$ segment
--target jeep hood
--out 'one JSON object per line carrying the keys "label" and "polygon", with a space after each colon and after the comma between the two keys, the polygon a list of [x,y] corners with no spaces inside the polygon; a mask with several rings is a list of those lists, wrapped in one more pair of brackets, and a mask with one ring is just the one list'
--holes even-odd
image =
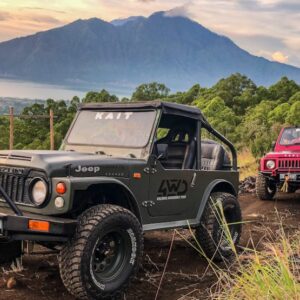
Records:
{"label": "jeep hood", "polygon": [[73,176],[105,176],[108,172],[116,174],[123,174],[124,177],[128,172],[129,165],[143,164],[145,161],[137,159],[109,157],[111,156],[67,151],[35,151],[19,150],[17,151],[0,151],[0,166],[22,167],[27,168],[44,171],[49,177],[62,177],[70,175]]}
{"label": "jeep hood", "polygon": [[273,157],[271,158],[285,158],[296,157],[296,158],[300,157],[300,152],[290,151],[281,151],[279,152],[271,152],[267,153],[264,157],[264,158],[268,157],[267,158]]}

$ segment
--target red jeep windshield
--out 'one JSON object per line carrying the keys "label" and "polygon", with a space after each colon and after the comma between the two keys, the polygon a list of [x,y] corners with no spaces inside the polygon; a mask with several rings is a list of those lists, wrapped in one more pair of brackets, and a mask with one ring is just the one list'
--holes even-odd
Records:
{"label": "red jeep windshield", "polygon": [[72,128],[67,140],[68,144],[88,145],[99,146],[112,146],[142,148],[148,143],[155,119],[156,111],[138,112],[131,112],[127,111],[123,112],[110,111],[81,111],[78,116]]}
{"label": "red jeep windshield", "polygon": [[285,128],[283,132],[280,141],[280,145],[288,146],[299,145],[300,145],[300,127],[295,127],[293,128]]}

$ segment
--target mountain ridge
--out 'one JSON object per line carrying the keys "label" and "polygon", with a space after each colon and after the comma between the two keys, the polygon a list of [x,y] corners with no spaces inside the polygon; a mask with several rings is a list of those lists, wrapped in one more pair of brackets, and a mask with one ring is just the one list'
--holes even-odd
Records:
{"label": "mountain ridge", "polygon": [[177,17],[166,16],[164,12],[156,12],[147,18],[138,16],[125,19],[120,19],[109,22],[96,18],[92,18],[85,20],[79,19],[63,26],[23,37],[0,43],[0,76],[50,83],[76,85],[80,84],[84,85],[97,86],[121,85],[130,88],[144,82],[157,81],[163,82],[173,89],[185,89],[196,83],[206,86],[211,85],[221,78],[237,72],[247,75],[258,84],[268,85],[285,76],[300,82],[300,68],[288,65],[270,61],[262,57],[255,56],[244,50],[227,37],[213,32],[200,24],[185,17]]}

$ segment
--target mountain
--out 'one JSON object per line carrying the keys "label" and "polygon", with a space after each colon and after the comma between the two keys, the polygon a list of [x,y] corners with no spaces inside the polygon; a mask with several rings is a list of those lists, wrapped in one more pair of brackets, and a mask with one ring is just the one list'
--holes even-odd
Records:
{"label": "mountain", "polygon": [[237,72],[247,75],[258,84],[268,85],[277,81],[280,77],[285,76],[300,82],[300,69],[289,65],[269,61],[263,58],[252,55],[240,48],[228,38],[217,34],[207,29],[198,23],[184,17],[171,17],[162,12],[158,12],[147,18],[137,17],[109,22],[94,18],[86,20],[78,20],[65,26],[36,34],[0,43],[0,76],[50,83],[68,84],[72,86],[84,85],[88,87],[107,88],[112,86],[119,87],[125,87],[132,90],[137,84],[154,81],[162,82],[174,90],[180,90],[188,88],[195,83],[199,83],[203,86],[211,85],[221,78]]}

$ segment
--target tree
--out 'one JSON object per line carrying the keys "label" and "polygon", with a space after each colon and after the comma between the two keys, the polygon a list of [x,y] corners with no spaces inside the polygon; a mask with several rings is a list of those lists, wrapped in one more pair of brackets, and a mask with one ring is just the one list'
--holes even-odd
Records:
{"label": "tree", "polygon": [[250,147],[252,153],[256,158],[260,157],[271,148],[271,144],[274,139],[274,136],[278,134],[277,132],[271,132],[271,125],[269,121],[267,112],[272,111],[276,107],[276,103],[272,101],[263,101],[256,106],[248,111],[244,117],[242,122],[239,127],[238,130],[242,139],[242,144],[246,146]]}
{"label": "tree", "polygon": [[136,89],[131,98],[132,101],[145,101],[156,100],[165,98],[169,95],[170,89],[168,88],[163,84],[155,82],[151,82],[153,83],[143,84],[139,85]]}
{"label": "tree", "polygon": [[213,97],[218,96],[222,98],[227,106],[232,107],[233,105],[237,105],[239,104],[237,100],[239,96],[240,96],[246,91],[251,92],[249,93],[254,94],[257,88],[253,81],[246,77],[238,73],[230,76],[228,78],[222,79],[215,85],[212,87],[211,91],[213,95]]}
{"label": "tree", "polygon": [[69,109],[68,107],[68,112],[71,113],[75,114],[77,110],[80,103],[80,98],[78,96],[74,96],[71,101],[70,104]]}
{"label": "tree", "polygon": [[268,119],[271,124],[278,123],[284,124],[287,116],[289,113],[291,107],[290,104],[286,103],[283,103],[283,104],[276,106],[268,115]]}
{"label": "tree", "polygon": [[199,96],[202,90],[199,84],[195,84],[187,91],[183,93],[182,92],[178,92],[175,94],[168,96],[167,100],[170,101],[185,104],[192,104]]}
{"label": "tree", "polygon": [[286,123],[290,124],[291,125],[299,125],[300,127],[300,101],[296,101],[291,107],[287,115],[286,119]]}
{"label": "tree", "polygon": [[205,116],[213,127],[232,140],[235,140],[236,136],[235,133],[235,129],[239,122],[238,118],[230,108],[226,106],[224,100],[219,97],[215,97],[215,98],[208,102],[208,103],[202,112],[203,112]]}
{"label": "tree", "polygon": [[269,90],[271,98],[274,100],[288,101],[292,95],[300,91],[300,86],[296,84],[296,82],[292,80],[290,80],[286,77],[282,77],[277,83],[271,86],[270,86]]}
{"label": "tree", "polygon": [[87,93],[86,95],[82,100],[83,103],[89,103],[106,102],[115,102],[119,101],[118,97],[115,95],[108,94],[110,93],[104,89],[103,88],[100,92],[96,92],[92,91]]}
{"label": "tree", "polygon": [[298,101],[300,101],[300,91],[294,94],[292,95],[294,96],[291,96],[288,102],[291,104],[293,104]]}

